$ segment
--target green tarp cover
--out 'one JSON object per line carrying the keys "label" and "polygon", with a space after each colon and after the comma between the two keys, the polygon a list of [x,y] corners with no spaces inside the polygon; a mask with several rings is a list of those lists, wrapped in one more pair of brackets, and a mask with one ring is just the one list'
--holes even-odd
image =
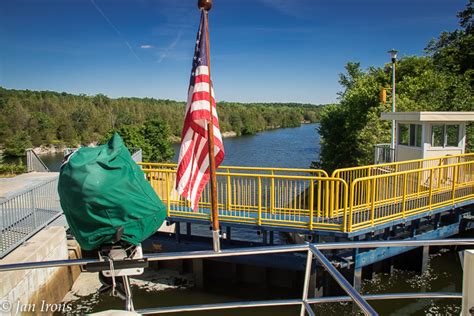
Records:
{"label": "green tarp cover", "polygon": [[60,171],[58,187],[60,202],[68,223],[73,234],[83,249],[88,250],[96,249],[103,244],[115,242],[117,229],[123,228],[122,240],[136,245],[154,233],[162,224],[166,215],[166,208],[144,176],[143,172],[140,168],[132,159],[120,136],[116,132],[107,144],[96,147],[87,147],[79,149],[69,157],[68,161],[63,164]]}

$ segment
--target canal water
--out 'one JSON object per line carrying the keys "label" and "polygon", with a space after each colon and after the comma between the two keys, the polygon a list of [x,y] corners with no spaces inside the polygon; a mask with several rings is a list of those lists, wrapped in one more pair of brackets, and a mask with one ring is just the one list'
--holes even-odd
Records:
{"label": "canal water", "polygon": [[[317,132],[318,124],[303,124],[301,127],[269,130],[255,135],[226,138],[224,139],[225,153],[225,157],[223,165],[234,166],[284,167],[303,168],[308,168],[312,161],[319,158],[319,133]],[[53,154],[42,155],[41,158],[51,171],[59,171],[60,166],[63,158],[63,153]],[[179,144],[173,144],[175,154],[173,158],[173,162],[177,162],[179,151]]]}
{"label": "canal water", "polygon": [[[256,135],[228,138],[224,140],[226,155],[223,165],[308,168],[312,162],[319,157],[319,137],[317,124],[307,124],[297,128],[278,129],[262,132]],[[429,269],[423,274],[411,271],[395,270],[391,273],[376,273],[371,281],[363,281],[362,290],[364,294],[424,292],[462,292],[462,271],[457,251],[453,249],[441,249],[430,255]],[[156,290],[133,286],[135,308],[142,308],[166,306],[200,304],[246,300],[283,299],[297,298],[296,293],[272,293],[271,289],[242,288],[232,285],[207,288],[203,290],[186,286],[178,277],[172,286]],[[381,315],[455,315],[460,313],[460,300],[398,300],[396,301],[377,301],[371,303]],[[123,302],[106,294],[93,293],[72,302],[75,312],[80,313],[95,312],[112,308],[123,309]],[[177,315],[299,315],[299,307],[279,307],[275,308],[244,309],[207,312],[183,313]],[[319,304],[315,310],[317,315],[360,315],[351,303]],[[61,159],[60,155],[43,157],[52,170],[58,170]],[[176,162],[179,145],[174,145],[176,153],[174,158]]]}

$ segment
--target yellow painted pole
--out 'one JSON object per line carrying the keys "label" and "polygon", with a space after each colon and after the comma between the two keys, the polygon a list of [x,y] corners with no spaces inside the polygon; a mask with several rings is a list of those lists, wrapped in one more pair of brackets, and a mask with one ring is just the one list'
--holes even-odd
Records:
{"label": "yellow painted pole", "polygon": [[318,180],[317,191],[318,189],[317,196],[317,216],[320,217],[322,216],[321,205],[321,196],[322,192],[321,187],[321,180]]}
{"label": "yellow painted pole", "polygon": [[356,180],[351,184],[350,197],[350,206],[349,210],[348,227],[348,232],[352,232],[352,227],[353,213],[353,209],[354,195],[355,185],[357,180]]}
{"label": "yellow painted pole", "polygon": [[405,218],[405,207],[407,191],[407,174],[404,174],[403,187],[402,207],[402,217]]}
{"label": "yellow painted pole", "polygon": [[262,214],[261,191],[261,178],[259,175],[258,180],[258,225],[260,226],[262,223]]}
{"label": "yellow painted pole", "polygon": [[273,215],[274,214],[275,198],[275,180],[273,176],[274,176],[274,172],[272,169],[271,173],[272,177],[271,178],[271,184],[270,201],[270,211]]}
{"label": "yellow painted pole", "polygon": [[429,210],[433,209],[432,208],[432,200],[433,184],[433,169],[430,169],[430,180],[429,197]]}
{"label": "yellow painted pole", "polygon": [[457,174],[458,172],[458,165],[455,165],[454,168],[453,182],[452,187],[452,195],[451,197],[453,202],[453,204],[456,196],[456,184],[458,176]]}
{"label": "yellow painted pole", "polygon": [[293,207],[296,212],[297,206],[297,182],[293,182]]}
{"label": "yellow painted pole", "polygon": [[329,217],[329,193],[330,195],[329,189],[329,185],[328,181],[325,181],[325,216],[328,217]]}
{"label": "yellow painted pole", "polygon": [[365,186],[366,190],[365,200],[366,204],[367,208],[368,207],[370,202],[371,194],[371,182],[369,181],[368,180]]}
{"label": "yellow painted pole", "polygon": [[[392,195],[392,196],[394,200],[396,199],[396,195],[398,183],[397,178],[398,180],[397,176],[394,176],[394,180],[392,184],[393,184]],[[399,172],[398,171],[398,164],[396,164],[395,167],[395,173]]]}
{"label": "yellow painted pole", "polygon": [[372,182],[370,186],[371,188],[371,226],[374,226],[375,220],[375,186],[376,180],[374,177],[371,182]]}
{"label": "yellow painted pole", "polygon": [[313,219],[314,201],[314,182],[312,179],[310,182],[310,190],[309,209],[309,214],[310,218],[309,221],[309,229],[312,230],[313,228]]}
{"label": "yellow painted pole", "polygon": [[334,216],[333,212],[334,208],[334,183],[335,182],[331,181],[330,186],[330,217],[332,217]]}
{"label": "yellow painted pole", "polygon": [[165,181],[166,181],[167,200],[167,214],[168,218],[170,215],[170,207],[171,203],[170,198],[170,193],[171,189],[170,188],[169,173],[166,173]]}
{"label": "yellow painted pole", "polygon": [[231,209],[232,193],[231,186],[231,182],[230,171],[231,170],[227,169],[227,174],[228,172],[227,179],[227,196],[226,203],[227,207],[226,207],[229,212]]}
{"label": "yellow painted pole", "polygon": [[343,215],[343,232],[348,232],[347,221],[347,205],[348,191],[348,187],[347,183],[343,182],[344,195],[343,204],[343,210],[344,208]]}
{"label": "yellow painted pole", "polygon": [[441,157],[439,164],[440,167],[438,169],[438,175],[437,184],[437,188],[440,188],[440,186],[442,178],[443,174],[442,176],[442,171],[441,167],[443,164],[444,159],[442,158]]}

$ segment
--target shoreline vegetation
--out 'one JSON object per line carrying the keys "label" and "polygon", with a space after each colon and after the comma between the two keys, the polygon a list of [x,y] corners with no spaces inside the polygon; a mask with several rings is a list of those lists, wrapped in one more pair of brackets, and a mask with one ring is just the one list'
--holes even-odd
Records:
{"label": "shoreline vegetation", "polygon": [[[122,97],[118,98],[110,98],[102,94],[91,96],[83,94],[76,95],[62,92],[6,89],[0,86],[0,147],[5,157],[23,157],[26,148],[33,148],[37,154],[57,153],[68,147],[91,146],[107,141],[113,132],[119,132],[128,147],[141,147],[144,152],[144,159],[151,161],[167,161],[173,156],[171,143],[179,142],[181,133],[185,109],[185,102],[147,98]],[[297,127],[302,124],[319,122],[322,105],[291,103],[241,103],[218,101],[220,126],[224,138],[255,134],[261,131],[278,128]]]}
{"label": "shoreline vegetation", "polygon": [[[43,145],[32,148],[35,153],[39,155],[48,155],[60,153],[64,152],[65,148],[66,149],[70,147],[63,145]],[[230,138],[242,136],[243,135],[239,135],[234,131],[228,131],[222,133],[222,138]],[[181,140],[179,136],[171,135],[169,141],[173,144],[179,144]],[[92,142],[92,143],[81,146],[83,147],[91,147],[99,145],[99,142]],[[264,131],[279,129],[284,127],[278,126],[273,127],[267,127]],[[301,121],[300,124],[311,124],[317,122],[305,121]],[[73,148],[78,148],[77,146]]]}

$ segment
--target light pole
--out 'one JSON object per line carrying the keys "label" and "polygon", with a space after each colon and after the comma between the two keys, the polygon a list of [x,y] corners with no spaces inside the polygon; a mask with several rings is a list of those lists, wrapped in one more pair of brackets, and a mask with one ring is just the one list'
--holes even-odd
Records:
{"label": "light pole", "polygon": [[[395,94],[396,90],[395,73],[395,64],[397,59],[397,55],[398,51],[394,49],[391,50],[387,52],[390,53],[392,64],[392,112],[396,111],[396,100]],[[394,161],[395,147],[396,131],[395,120],[392,120],[392,124],[391,145],[391,157],[392,162]]]}

